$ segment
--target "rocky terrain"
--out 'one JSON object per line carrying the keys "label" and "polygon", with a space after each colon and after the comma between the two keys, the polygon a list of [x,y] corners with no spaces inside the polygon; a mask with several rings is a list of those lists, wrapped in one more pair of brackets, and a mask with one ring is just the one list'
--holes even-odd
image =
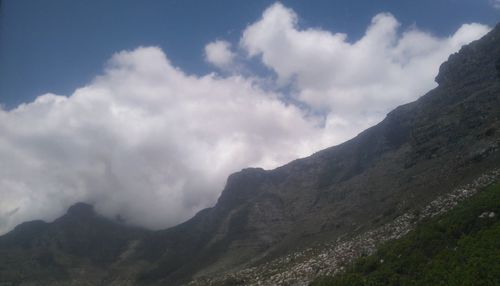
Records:
{"label": "rocky terrain", "polygon": [[[439,197],[423,208],[411,210],[396,218],[392,221],[384,225],[360,234],[353,233],[348,237],[339,238],[335,241],[314,246],[298,252],[289,254],[258,266],[211,278],[203,278],[190,282],[189,286],[208,285],[216,286],[221,285],[308,285],[317,277],[334,275],[343,270],[345,266],[361,255],[370,255],[376,250],[378,246],[388,241],[400,238],[409,232],[419,223],[428,218],[443,214],[454,208],[459,203],[469,198],[489,185],[500,180],[500,168],[480,176],[471,183],[463,186]],[[491,212],[482,213],[480,217],[493,217],[498,214]]]}
{"label": "rocky terrain", "polygon": [[0,285],[15,285],[181,285],[193,280],[204,283],[225,273],[235,273],[233,279],[250,279],[248,283],[303,283],[315,275],[336,271],[348,260],[363,253],[370,253],[378,243],[405,234],[418,219],[412,212],[421,208],[421,216],[436,214],[453,206],[455,201],[478,188],[469,186],[463,193],[460,187],[472,183],[474,179],[500,168],[500,25],[481,39],[466,46],[442,65],[436,80],[439,86],[416,101],[399,107],[389,113],[383,121],[348,141],[273,170],[245,169],[230,176],[215,207],[203,210],[183,224],[162,231],[149,231],[130,227],[95,214],[88,205],[78,205],[61,218],[51,223],[39,222],[26,223],[0,238]]}

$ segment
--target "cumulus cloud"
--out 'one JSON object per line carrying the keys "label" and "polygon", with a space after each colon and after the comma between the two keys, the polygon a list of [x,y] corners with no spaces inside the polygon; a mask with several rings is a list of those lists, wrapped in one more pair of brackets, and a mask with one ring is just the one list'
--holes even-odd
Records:
{"label": "cumulus cloud", "polygon": [[265,65],[277,74],[279,83],[283,85],[292,84],[296,89],[295,97],[315,110],[322,110],[327,116],[327,124],[349,122],[345,137],[349,137],[378,121],[391,109],[398,105],[411,101],[437,85],[434,80],[440,64],[452,53],[457,51],[463,45],[484,35],[490,28],[479,24],[465,24],[449,37],[439,38],[413,27],[399,33],[400,24],[393,15],[386,13],[376,14],[362,38],[350,43],[346,34],[331,32],[319,29],[299,29],[297,21],[298,17],[293,11],[278,3],[271,6],[263,14],[262,18],[244,31],[240,44],[251,57],[259,57]]}
{"label": "cumulus cloud", "polygon": [[236,55],[231,51],[231,45],[229,42],[221,40],[217,40],[210,43],[205,46],[205,60],[215,66],[220,68],[225,69],[231,66]]}
{"label": "cumulus cloud", "polygon": [[[21,222],[34,219],[51,220],[62,214],[71,204],[80,201],[94,203],[98,212],[112,218],[118,215],[133,224],[154,228],[164,228],[185,220],[201,209],[213,204],[221,191],[228,174],[248,166],[274,167],[349,138],[368,126],[382,119],[386,112],[397,105],[414,99],[435,85],[433,79],[441,62],[462,45],[483,35],[489,28],[478,24],[464,25],[449,37],[439,38],[413,27],[399,33],[397,20],[390,14],[376,15],[362,38],[350,43],[346,35],[318,29],[299,29],[295,12],[279,4],[268,7],[259,20],[243,31],[239,45],[255,60],[259,60],[278,75],[275,87],[287,87],[282,89],[269,88],[269,80],[263,81],[256,75],[243,75],[219,76],[215,74],[200,76],[188,75],[171,63],[162,50],[155,47],[142,47],[135,50],[116,53],[110,60],[104,72],[87,85],[66,96],[45,94],[12,110],[0,110],[0,234]],[[231,65],[235,56],[228,42],[216,41],[205,46],[206,60],[221,69]]]}
{"label": "cumulus cloud", "polygon": [[261,90],[252,80],[236,76],[221,78],[211,74],[201,77],[189,76],[171,65],[163,52],[159,48],[149,47],[119,53],[113,56],[104,74],[68,97],[48,94],[38,97],[34,102],[22,105],[11,111],[0,110],[0,196],[1,224],[0,231],[4,231],[23,221],[37,218],[52,219],[62,214],[68,206],[78,201],[94,202],[98,211],[110,217],[119,215],[129,222],[153,228],[167,227],[187,219],[197,211],[214,203],[229,173],[247,166],[273,167],[310,152],[318,147],[310,144],[307,138],[318,136],[314,120],[306,118],[300,109],[278,100],[278,95]]}

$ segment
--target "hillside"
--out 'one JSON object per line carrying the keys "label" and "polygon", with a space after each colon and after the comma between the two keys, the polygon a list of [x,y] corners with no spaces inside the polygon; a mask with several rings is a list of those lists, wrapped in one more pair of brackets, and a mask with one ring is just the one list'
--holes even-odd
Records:
{"label": "hillside", "polygon": [[40,221],[34,221],[21,224],[13,230],[0,238],[0,285],[41,285],[67,285],[68,281],[80,285],[94,281],[101,281],[112,272],[112,268],[126,255],[126,251],[134,242],[151,232],[141,229],[127,226],[107,219],[95,213],[92,206],[82,203],[78,203],[71,207],[65,215],[51,223]]}
{"label": "hillside", "polygon": [[334,242],[347,236],[368,232],[393,221],[399,216],[412,210],[424,207],[437,198],[500,166],[500,24],[482,39],[465,46],[442,65],[436,80],[439,86],[416,101],[396,108],[381,122],[351,140],[273,170],[245,169],[230,176],[215,207],[203,210],[183,224],[162,231],[148,231],[131,227],[102,218],[87,205],[78,205],[61,218],[51,223],[37,222],[26,223],[0,238],[0,284],[11,285],[156,285],[176,285],[262,264],[291,253],[296,253],[318,243]]}
{"label": "hillside", "polygon": [[381,247],[375,254],[360,258],[350,265],[345,272],[338,275],[334,278],[326,277],[317,279],[311,286],[399,285],[496,285],[500,279],[500,224],[498,217],[500,210],[500,184],[497,183],[470,199],[462,203],[455,209],[444,215],[423,222],[413,231],[404,237],[396,241],[392,241]]}
{"label": "hillside", "polygon": [[[495,63],[500,56],[500,26],[483,38],[465,47],[442,66],[437,79],[439,86],[415,102],[396,108],[379,124],[367,130],[348,142],[319,152],[307,158],[297,160],[275,170],[247,169],[230,176],[218,202],[214,208],[204,210],[187,223],[160,233],[144,250],[155,255],[147,258],[162,261],[159,266],[141,278],[145,281],[163,281],[171,283],[175,277],[190,276],[195,278],[256,265],[320,241],[331,241],[355,231],[368,230],[385,223],[409,209],[427,204],[441,194],[468,182],[488,170],[498,167],[500,160],[500,87]],[[178,241],[181,248],[165,246],[164,241]],[[185,263],[178,264],[178,257],[185,259]]]}

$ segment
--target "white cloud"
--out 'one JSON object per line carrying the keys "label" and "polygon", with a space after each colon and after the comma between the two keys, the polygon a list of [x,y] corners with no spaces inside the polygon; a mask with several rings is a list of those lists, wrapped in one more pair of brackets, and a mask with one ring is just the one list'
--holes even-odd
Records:
{"label": "white cloud", "polygon": [[225,69],[231,66],[236,55],[231,51],[231,46],[229,42],[220,40],[215,41],[210,43],[205,46],[205,60],[210,63],[220,68]]}
{"label": "white cloud", "polygon": [[[246,28],[239,44],[253,57],[259,59],[279,76],[277,85],[293,85],[293,94],[279,94],[266,89],[268,82],[237,74],[227,77],[210,74],[201,77],[188,75],[172,65],[161,50],[152,46],[115,54],[102,75],[69,96],[46,94],[13,110],[0,110],[0,233],[7,231],[22,221],[37,219],[51,220],[62,214],[68,206],[79,201],[93,202],[102,214],[112,217],[118,214],[132,223],[154,228],[167,227],[187,219],[197,211],[214,203],[229,173],[248,166],[274,167],[349,138],[382,118],[388,110],[399,104],[412,100],[434,86],[433,79],[441,62],[462,45],[483,35],[489,28],[478,24],[463,25],[455,34],[445,38],[439,38],[414,28],[398,33],[398,21],[390,14],[377,15],[363,37],[354,43],[348,42],[346,35],[317,29],[298,29],[296,14],[278,3],[265,10],[262,19]],[[217,41],[206,46],[206,60],[218,67],[225,68],[231,65],[235,56],[227,42]],[[307,113],[286,99],[291,96],[310,108]],[[319,118],[310,114],[321,114],[326,117]]]}
{"label": "white cloud", "polygon": [[299,29],[297,22],[297,15],[291,10],[278,3],[273,5],[264,12],[262,18],[244,31],[240,44],[252,57],[259,56],[263,63],[277,74],[280,84],[294,84],[296,92],[296,98],[310,106],[315,110],[322,110],[329,115],[327,120],[332,122],[345,121],[350,123],[345,137],[350,137],[383,118],[388,111],[398,105],[411,101],[436,86],[434,80],[440,64],[452,53],[457,51],[463,45],[484,35],[490,28],[479,24],[465,24],[451,37],[439,38],[413,27],[401,33],[397,31],[400,25],[391,14],[382,13],[375,16],[363,37],[355,42],[348,41],[346,34],[331,32],[319,29]]}
{"label": "white cloud", "polygon": [[249,79],[236,76],[224,78],[209,75],[201,77],[189,76],[172,66],[159,48],[140,48],[133,51],[122,52],[113,56],[105,73],[86,86],[77,90],[68,97],[46,94],[11,111],[0,111],[0,203],[1,216],[0,233],[23,221],[39,218],[52,219],[63,213],[68,206],[78,201],[95,202],[98,210],[111,218],[118,214],[133,223],[158,228],[170,226],[188,218],[197,211],[214,203],[229,173],[248,166],[274,167],[319,148],[316,143],[311,145],[308,138],[319,136],[319,131],[314,128],[315,121],[306,118],[298,108],[281,102],[276,94],[264,92]]}

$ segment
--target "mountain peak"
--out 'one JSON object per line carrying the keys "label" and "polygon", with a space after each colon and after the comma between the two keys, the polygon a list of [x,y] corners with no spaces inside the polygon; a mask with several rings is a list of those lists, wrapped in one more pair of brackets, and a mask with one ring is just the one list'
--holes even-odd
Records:
{"label": "mountain peak", "polygon": [[87,203],[79,202],[70,207],[67,212],[67,215],[74,216],[82,217],[83,216],[87,217],[89,216],[93,216],[96,214],[93,205]]}
{"label": "mountain peak", "polygon": [[263,184],[264,178],[267,173],[264,169],[260,168],[245,168],[238,172],[232,174],[228,177],[226,185],[219,199],[219,205],[234,205],[246,202],[249,199],[255,196],[258,190],[259,186]]}
{"label": "mountain peak", "polygon": [[482,82],[488,82],[492,80],[498,79],[499,73],[497,70],[500,57],[500,23],[483,38],[462,47],[459,52],[450,55],[447,61],[440,66],[438,74],[434,80],[440,85],[453,85],[457,87],[469,85]]}

